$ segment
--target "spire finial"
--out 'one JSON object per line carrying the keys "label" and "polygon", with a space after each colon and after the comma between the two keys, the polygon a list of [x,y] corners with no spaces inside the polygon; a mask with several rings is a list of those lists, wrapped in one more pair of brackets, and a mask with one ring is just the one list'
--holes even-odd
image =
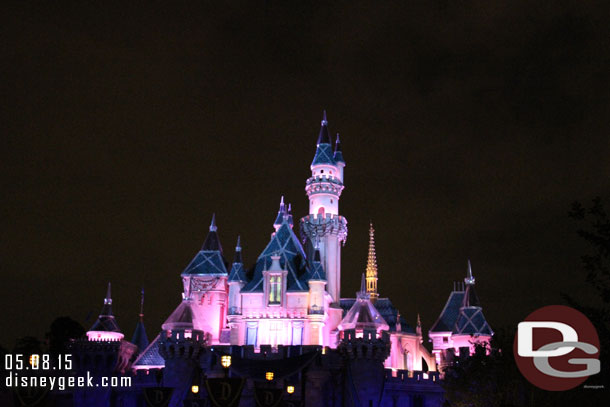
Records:
{"label": "spire finial", "polygon": [[237,251],[241,251],[240,235],[238,235],[237,240],[236,246],[235,250]]}
{"label": "spire finial", "polygon": [[418,336],[422,336],[422,329],[420,315],[418,312],[417,316],[417,320],[416,333]]}
{"label": "spire finial", "polygon": [[215,213],[214,212],[212,218],[211,223],[209,229],[209,231],[217,231],[216,221],[215,217]]}
{"label": "spire finial", "polygon": [[365,275],[363,272],[361,279],[361,286],[360,291],[361,293],[365,293],[366,292],[365,281]]}
{"label": "spire finial", "polygon": [[377,285],[378,275],[375,246],[374,233],[375,231],[373,227],[372,221],[370,221],[369,236],[369,245],[366,270],[367,291],[370,295],[371,299],[374,301],[378,298]]}
{"label": "spire finial", "polygon": [[107,292],[106,296],[104,300],[104,304],[109,305],[113,304],[112,303],[111,292],[111,283],[109,282],[108,281]]}
{"label": "spire finial", "polygon": [[474,285],[475,283],[475,279],[472,273],[472,269],[470,259],[468,259],[468,272],[467,276],[464,280],[467,285]]}
{"label": "spire finial", "polygon": [[323,126],[326,126],[328,124],[326,110],[323,110],[323,118],[321,122],[322,127]]}
{"label": "spire finial", "polygon": [[143,320],[144,312],[143,314],[144,300],[144,296],[145,292],[143,286],[141,289],[141,298],[140,311],[140,315],[139,313],[140,320]]}

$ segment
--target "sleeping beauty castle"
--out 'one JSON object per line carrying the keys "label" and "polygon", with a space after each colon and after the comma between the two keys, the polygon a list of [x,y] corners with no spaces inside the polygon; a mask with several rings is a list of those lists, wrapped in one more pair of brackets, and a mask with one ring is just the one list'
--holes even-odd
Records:
{"label": "sleeping beauty castle", "polygon": [[456,283],[438,319],[428,333],[431,350],[424,346],[424,336],[418,315],[410,315],[416,322],[413,328],[389,299],[379,295],[377,287],[378,277],[373,224],[369,231],[369,248],[365,272],[347,270],[343,278],[361,278],[361,287],[354,297],[341,291],[341,252],[348,235],[348,220],[340,214],[339,202],[344,187],[345,162],[339,137],[332,143],[324,113],[305,191],[309,201],[309,213],[297,220],[293,217],[291,205],[281,200],[275,221],[270,225],[271,239],[250,268],[244,264],[239,236],[231,257],[223,249],[214,215],[203,245],[180,275],[182,283],[182,299],[160,328],[160,332],[149,342],[144,326],[143,309],[131,342],[125,338],[112,312],[110,287],[101,314],[84,338],[71,344],[77,371],[131,377],[131,385],[119,388],[73,390],[73,405],[102,406],[144,406],[148,405],[191,406],[282,406],[439,406],[443,404],[442,371],[456,355],[473,353],[475,344],[489,342],[493,333],[485,318],[475,288],[475,280],[469,262],[464,283]]}

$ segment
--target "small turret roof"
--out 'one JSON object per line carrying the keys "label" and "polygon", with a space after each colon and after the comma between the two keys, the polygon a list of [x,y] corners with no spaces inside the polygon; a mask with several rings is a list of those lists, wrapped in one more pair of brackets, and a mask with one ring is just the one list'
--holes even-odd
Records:
{"label": "small turret roof", "polygon": [[194,329],[197,325],[195,319],[195,314],[192,309],[192,301],[186,297],[172,313],[163,324],[162,326],[162,330],[182,329]]}
{"label": "small turret roof", "polygon": [[314,259],[311,266],[311,271],[309,274],[308,281],[315,280],[326,281],[326,275],[323,267],[321,263],[321,258],[319,248],[315,249]]}
{"label": "small turret roof", "polygon": [[121,331],[112,313],[111,282],[108,283],[106,298],[105,296],[103,307],[98,318],[89,331],[114,332],[121,332]]}
{"label": "small turret roof", "polygon": [[229,273],[229,277],[228,281],[232,281],[243,282],[247,281],[246,279],[244,267],[243,265],[242,250],[240,242],[240,238],[238,235],[235,251],[235,255],[233,263],[231,269]]}
{"label": "small turret roof", "polygon": [[227,273],[226,262],[223,256],[222,247],[217,232],[217,228],[215,220],[215,215],[213,215],[209,231],[202,248],[191,261],[182,273],[182,275],[226,275]]}
{"label": "small turret roof", "polygon": [[344,163],[345,165],[345,160],[344,160],[340,141],[339,134],[338,132],[336,136],[335,148],[333,156],[334,161],[338,163]]}
{"label": "small turret roof", "polygon": [[311,165],[336,165],[335,161],[333,158],[333,151],[331,142],[328,130],[328,123],[326,117],[326,110],[323,114],[323,119],[321,123],[321,127],[317,143],[317,147],[315,155]]}
{"label": "small turret roof", "polygon": [[362,274],[361,289],[357,294],[356,300],[341,322],[338,327],[339,330],[356,329],[372,329],[389,331],[389,326],[370,300],[370,296],[366,291],[364,274]]}
{"label": "small turret roof", "polygon": [[141,353],[149,344],[149,342],[143,320],[144,289],[142,287],[141,292],[141,299],[139,319],[134,332],[131,342],[137,346]]}

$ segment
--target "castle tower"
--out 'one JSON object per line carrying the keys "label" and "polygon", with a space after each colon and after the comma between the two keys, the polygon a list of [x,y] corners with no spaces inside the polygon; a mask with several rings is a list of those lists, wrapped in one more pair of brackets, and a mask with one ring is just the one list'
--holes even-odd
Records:
{"label": "castle tower", "polygon": [[240,238],[238,235],[237,243],[235,249],[235,256],[229,275],[228,283],[229,287],[229,305],[227,318],[230,331],[230,343],[233,345],[239,345],[241,336],[239,322],[242,311],[241,290],[244,286],[247,280],[246,281],[242,255],[242,250],[240,242]]}
{"label": "castle tower", "polygon": [[384,385],[384,362],[390,354],[391,344],[388,332],[389,326],[371,301],[365,287],[365,277],[363,273],[361,283],[361,288],[357,295],[356,301],[347,313],[339,325],[340,336],[341,340],[338,347],[339,351],[346,363],[348,373],[345,378],[347,391],[346,398],[347,405],[363,407],[368,406],[379,406]]}
{"label": "castle tower", "polygon": [[307,179],[305,189],[309,199],[309,215],[301,218],[301,230],[303,241],[310,239],[313,245],[319,247],[322,265],[328,281],[327,290],[331,296],[333,303],[337,304],[340,298],[341,256],[341,244],[344,244],[347,236],[347,222],[345,218],[339,215],[339,199],[343,189],[343,169],[345,165],[338,136],[334,152],[329,135],[327,118],[324,110],[315,156],[311,165],[311,177]]}
{"label": "castle tower", "polygon": [[371,221],[369,232],[369,245],[367,262],[366,271],[366,291],[369,295],[372,303],[376,302],[379,296],[377,289],[378,272],[377,267],[375,247],[374,232],[375,232]]}
{"label": "castle tower", "polygon": [[208,234],[201,249],[181,274],[184,290],[184,297],[193,301],[193,309],[197,316],[195,328],[204,332],[211,344],[219,343],[221,331],[225,328],[228,301],[227,297],[228,289],[227,283],[228,277],[227,269],[217,229],[215,215],[213,215]]}

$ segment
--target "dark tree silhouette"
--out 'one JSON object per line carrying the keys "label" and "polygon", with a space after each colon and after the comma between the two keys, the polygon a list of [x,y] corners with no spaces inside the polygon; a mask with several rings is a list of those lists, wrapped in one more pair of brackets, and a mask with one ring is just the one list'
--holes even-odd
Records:
{"label": "dark tree silhouette", "polygon": [[58,317],[51,323],[49,332],[46,334],[50,353],[55,354],[65,353],[67,349],[66,344],[71,340],[82,337],[85,333],[85,329],[77,322],[69,317],[66,316],[62,317]]}

